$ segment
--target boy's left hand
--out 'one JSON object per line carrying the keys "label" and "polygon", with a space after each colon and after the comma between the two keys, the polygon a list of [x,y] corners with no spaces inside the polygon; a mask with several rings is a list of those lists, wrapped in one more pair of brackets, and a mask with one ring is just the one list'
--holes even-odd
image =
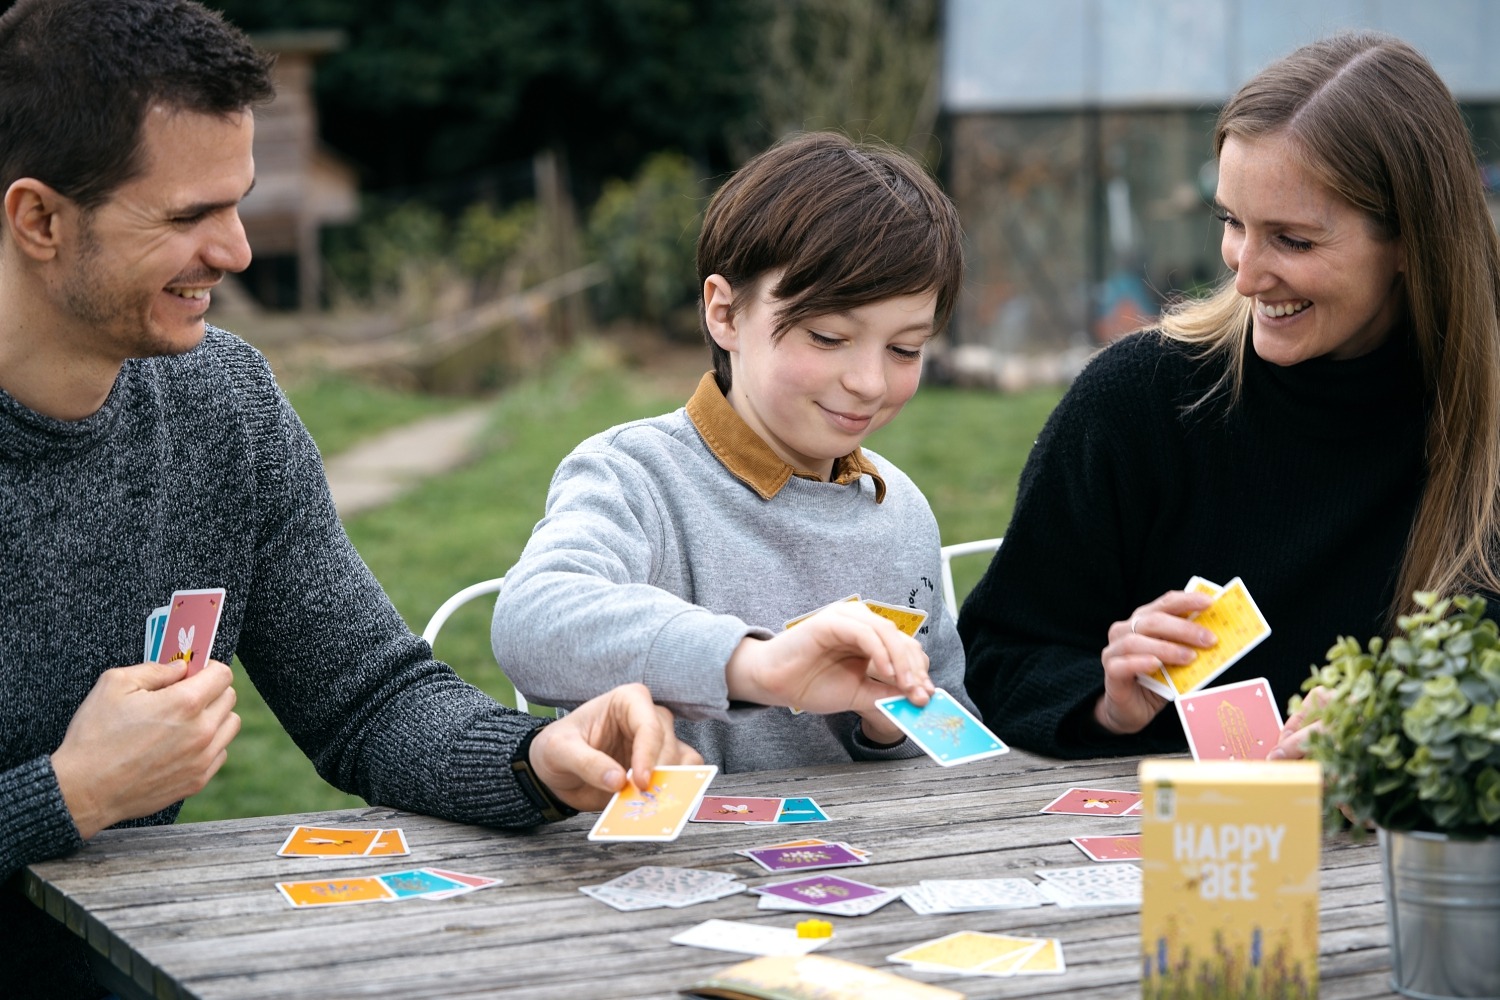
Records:
{"label": "boy's left hand", "polygon": [[935,687],[928,675],[928,658],[920,643],[855,601],[831,606],[767,641],[748,638],[739,643],[726,668],[730,699],[790,707],[821,714],[853,710],[863,716],[867,736],[881,742],[900,738],[900,733],[873,707],[877,699],[903,695],[919,706],[925,705]]}

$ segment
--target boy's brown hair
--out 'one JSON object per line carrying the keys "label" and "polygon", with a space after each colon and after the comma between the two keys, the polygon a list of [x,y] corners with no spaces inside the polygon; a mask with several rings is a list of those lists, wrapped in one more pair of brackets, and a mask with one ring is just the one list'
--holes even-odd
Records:
{"label": "boy's brown hair", "polygon": [[[925,170],[904,153],[886,146],[854,142],[838,133],[820,132],[792,136],[751,159],[722,185],[710,201],[697,245],[696,263],[700,288],[709,275],[722,275],[734,290],[731,313],[756,296],[758,282],[769,272],[781,271],[780,281],[769,291],[781,305],[771,337],[778,339],[797,323],[811,317],[842,312],[898,296],[936,292],[934,331],[941,331],[951,317],[964,271],[960,226],[954,206]],[[719,389],[727,394],[732,386],[729,353],[715,343],[704,324]]]}

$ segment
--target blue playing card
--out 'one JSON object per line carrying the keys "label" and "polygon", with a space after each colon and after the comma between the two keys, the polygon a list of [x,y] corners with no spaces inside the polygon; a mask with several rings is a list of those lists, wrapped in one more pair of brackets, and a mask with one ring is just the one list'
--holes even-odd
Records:
{"label": "blue playing card", "polygon": [[877,700],[875,706],[941,766],[949,766],[990,757],[1009,752],[1006,745],[945,691],[937,689],[926,706],[919,708],[903,696]]}
{"label": "blue playing card", "polygon": [[400,899],[446,892],[464,887],[464,883],[449,879],[424,870],[410,870],[398,872],[388,873],[376,876]]}
{"label": "blue playing card", "polygon": [[163,606],[153,610],[148,617],[146,626],[144,662],[155,662],[159,656],[165,634],[166,624],[170,610],[170,606]]}
{"label": "blue playing card", "polygon": [[828,821],[828,817],[812,798],[785,798],[775,820],[778,824],[822,822]]}

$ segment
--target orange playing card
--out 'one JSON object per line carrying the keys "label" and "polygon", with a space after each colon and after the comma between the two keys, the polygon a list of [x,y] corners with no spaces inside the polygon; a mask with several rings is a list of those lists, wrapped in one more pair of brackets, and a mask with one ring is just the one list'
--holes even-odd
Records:
{"label": "orange playing card", "polygon": [[282,882],[276,884],[278,889],[293,907],[301,908],[388,901],[397,897],[380,879],[373,877],[355,877],[357,878]]}
{"label": "orange playing card", "polygon": [[385,831],[378,829],[345,829],[296,826],[277,853],[282,856],[326,857],[335,856],[362,856],[368,853]]}
{"label": "orange playing card", "polygon": [[600,816],[589,835],[590,840],[667,841],[675,840],[696,808],[717,771],[714,765],[678,766],[660,766],[653,770],[649,787],[643,791],[631,780],[613,797]]}

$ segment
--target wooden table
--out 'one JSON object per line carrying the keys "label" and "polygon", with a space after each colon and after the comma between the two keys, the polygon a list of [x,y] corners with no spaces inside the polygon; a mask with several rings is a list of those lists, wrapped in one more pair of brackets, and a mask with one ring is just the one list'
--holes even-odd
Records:
{"label": "wooden table", "polygon": [[[747,919],[787,928],[810,915],[760,910],[748,893],[685,908],[618,912],[577,892],[646,863],[731,871],[754,887],[777,879],[733,851],[805,833],[845,841],[872,852],[873,863],[848,874],[891,888],[936,878],[1032,876],[1037,868],[1090,864],[1068,837],[1138,831],[1137,819],[1043,815],[1037,810],[1070,786],[1137,788],[1135,759],[1063,763],[1016,753],[945,770],[924,759],[718,776],[710,793],[814,797],[835,822],[792,828],[692,823],[671,843],[594,843],[585,839],[593,817],[586,815],[527,834],[505,833],[376,808],[104,832],[76,856],[29,866],[22,878],[29,897],[92,943],[117,973],[110,985],[124,996],[239,998],[439,997],[578,998],[673,997],[682,986],[749,956],[673,945],[670,936],[708,918]],[[836,937],[819,953],[878,967],[901,947],[966,928],[1061,938],[1068,968],[1064,975],[1001,979],[902,972],[977,997],[1068,995],[1138,997],[1138,911],[1042,908],[923,917],[897,901],[866,917],[833,919]],[[1321,997],[1390,997],[1387,937],[1377,847],[1340,836],[1325,843],[1322,868]],[[505,878],[505,885],[454,898],[293,911],[272,886],[277,880],[374,873],[430,865]],[[275,851],[294,824],[403,827],[413,852],[407,857],[350,861],[278,858]]]}

